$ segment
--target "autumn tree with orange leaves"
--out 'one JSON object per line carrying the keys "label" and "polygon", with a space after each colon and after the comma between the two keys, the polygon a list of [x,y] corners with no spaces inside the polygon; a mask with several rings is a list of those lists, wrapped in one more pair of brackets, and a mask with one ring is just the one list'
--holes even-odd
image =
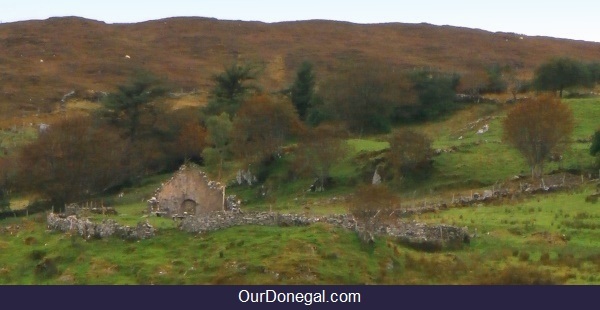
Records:
{"label": "autumn tree with orange leaves", "polygon": [[516,148],[525,158],[531,170],[533,179],[541,176],[543,172],[544,162],[552,152],[557,152],[564,147],[574,128],[574,120],[573,113],[569,106],[563,103],[558,99],[548,96],[544,96],[527,100],[517,105],[509,111],[507,116],[503,123],[503,141]]}
{"label": "autumn tree with orange leaves", "polygon": [[230,146],[231,151],[235,156],[244,160],[247,165],[261,163],[268,161],[278,154],[281,149],[290,137],[296,134],[301,130],[302,126],[294,107],[288,99],[263,95],[257,95],[242,104],[233,121],[233,127],[231,135],[232,140]]}

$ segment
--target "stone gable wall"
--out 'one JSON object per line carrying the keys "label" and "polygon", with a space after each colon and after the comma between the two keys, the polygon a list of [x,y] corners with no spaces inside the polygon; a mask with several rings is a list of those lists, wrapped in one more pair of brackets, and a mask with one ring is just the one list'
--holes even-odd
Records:
{"label": "stone gable wall", "polygon": [[158,201],[158,206],[160,211],[165,212],[168,216],[181,215],[185,212],[198,215],[218,211],[224,211],[224,194],[225,188],[220,183],[210,180],[206,174],[200,170],[198,166],[191,164],[181,166],[179,170],[172,178],[157,189],[155,196]]}

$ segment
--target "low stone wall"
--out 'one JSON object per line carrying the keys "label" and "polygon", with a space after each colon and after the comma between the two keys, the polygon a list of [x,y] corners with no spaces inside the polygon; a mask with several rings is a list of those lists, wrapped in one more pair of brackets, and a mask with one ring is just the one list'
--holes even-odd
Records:
{"label": "low stone wall", "polygon": [[84,217],[90,214],[117,215],[117,211],[112,207],[108,207],[103,205],[99,203],[91,202],[86,203],[81,203],[83,204],[73,203],[65,206],[64,214],[69,215],[74,215],[78,217]]}
{"label": "low stone wall", "polygon": [[533,184],[525,182],[519,182],[517,176],[514,181],[520,183],[517,188],[508,188],[490,189],[479,192],[473,192],[469,195],[458,195],[449,201],[429,202],[405,206],[401,209],[397,210],[392,214],[400,218],[410,217],[416,214],[420,214],[434,212],[451,208],[467,207],[475,205],[483,205],[517,197],[526,197],[534,195],[543,194],[572,189],[584,183],[583,177],[565,173],[554,175],[549,175],[545,176],[546,181],[538,184]]}
{"label": "low stone wall", "polygon": [[198,218],[191,216],[184,218],[179,228],[187,232],[198,233],[202,233],[214,231],[236,226],[250,225],[267,226],[278,226],[282,227],[295,226],[307,226],[319,222],[329,223],[336,226],[353,229],[356,223],[352,216],[346,215],[330,215],[319,217],[312,217],[296,214],[284,214],[269,212],[244,213],[240,212],[215,212]]}
{"label": "low stone wall", "polygon": [[465,244],[470,243],[470,236],[467,229],[448,225],[430,225],[416,222],[398,221],[394,225],[386,224],[381,224],[371,230],[366,230],[363,226],[359,225],[351,215],[329,215],[317,217],[312,217],[296,214],[284,214],[265,212],[250,213],[216,212],[199,218],[189,217],[183,219],[180,225],[180,229],[192,233],[204,233],[236,226],[248,225],[271,226],[306,226],[316,223],[325,223],[357,232],[362,240],[372,241],[375,235],[390,236],[394,238],[400,243],[423,250],[437,250],[461,248]]}
{"label": "low stone wall", "polygon": [[[390,236],[399,242],[408,246],[422,250],[433,251],[448,249],[457,249],[470,242],[470,236],[467,229],[448,225],[430,225],[422,223],[404,221],[400,220],[393,224],[380,224],[368,231],[354,219],[352,215],[343,214],[320,216],[309,216],[297,214],[283,214],[267,212],[248,213],[221,211],[198,217],[189,216],[182,219],[179,225],[181,230],[191,233],[205,233],[237,226],[251,225],[289,227],[296,226],[306,226],[318,223],[323,223],[357,232],[361,240],[372,241],[377,236]],[[153,237],[156,230],[147,222],[139,222],[136,227],[123,226],[111,219],[106,219],[101,222],[95,223],[86,218],[79,218],[74,215],[67,216],[49,213],[47,217],[48,228],[53,231],[68,232],[76,233],[87,239],[99,239],[114,236],[124,239],[131,240],[147,239]]]}
{"label": "low stone wall", "polygon": [[71,232],[76,233],[86,239],[95,239],[105,238],[113,235],[123,239],[132,240],[147,239],[153,237],[155,233],[155,229],[147,222],[139,222],[136,227],[123,226],[111,219],[106,219],[99,223],[95,223],[86,218],[78,218],[76,215],[64,216],[52,213],[47,214],[47,225],[49,230],[63,232]]}

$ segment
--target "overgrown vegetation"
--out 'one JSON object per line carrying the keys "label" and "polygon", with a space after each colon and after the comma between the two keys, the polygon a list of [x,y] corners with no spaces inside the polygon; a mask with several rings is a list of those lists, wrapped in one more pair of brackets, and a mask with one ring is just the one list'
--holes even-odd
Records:
{"label": "overgrown vegetation", "polygon": [[574,124],[574,120],[573,113],[568,105],[563,104],[558,100],[551,97],[543,97],[536,99],[531,99],[519,104],[509,111],[503,125],[503,140],[515,147],[526,159],[530,167],[532,176],[538,179],[543,173],[544,163],[552,152],[560,153],[565,147],[566,141],[570,136],[573,130]]}
{"label": "overgrown vegetation", "polygon": [[390,139],[390,150],[388,154],[388,160],[392,170],[392,174],[398,179],[404,179],[408,180],[415,179],[425,179],[430,176],[433,168],[433,157],[432,142],[426,135],[409,130],[399,130],[392,135]]}

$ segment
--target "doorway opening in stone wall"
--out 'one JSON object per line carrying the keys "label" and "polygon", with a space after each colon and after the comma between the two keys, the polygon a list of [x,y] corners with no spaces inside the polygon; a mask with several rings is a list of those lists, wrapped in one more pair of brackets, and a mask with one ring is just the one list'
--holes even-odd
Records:
{"label": "doorway opening in stone wall", "polygon": [[180,213],[183,214],[194,215],[196,211],[196,208],[197,204],[194,200],[190,199],[187,199],[183,201],[180,208]]}

